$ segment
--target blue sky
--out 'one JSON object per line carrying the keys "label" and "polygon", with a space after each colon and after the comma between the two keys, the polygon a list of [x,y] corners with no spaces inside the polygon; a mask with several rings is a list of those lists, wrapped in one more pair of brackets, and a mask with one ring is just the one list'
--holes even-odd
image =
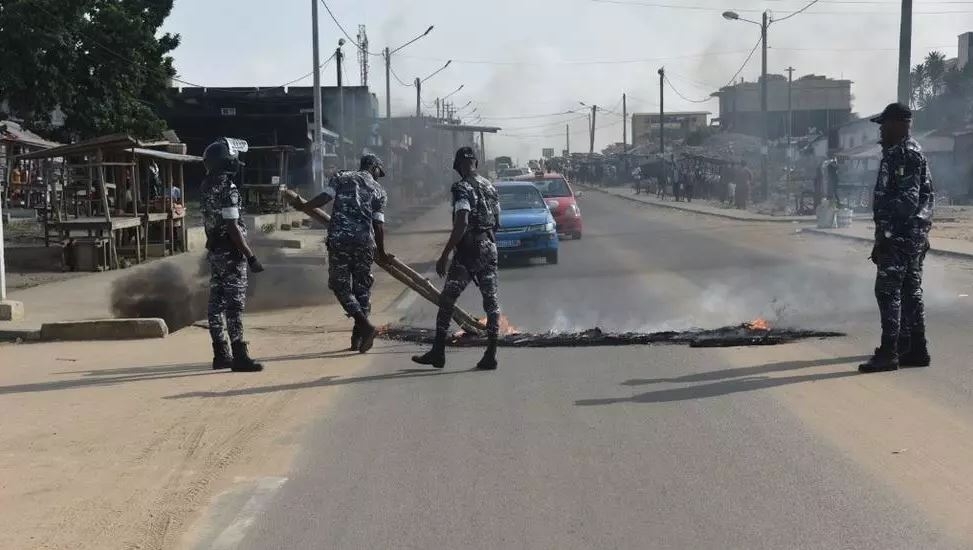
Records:
{"label": "blue sky", "polygon": [[[587,121],[574,114],[525,119],[491,118],[560,113],[581,108],[579,100],[620,112],[621,93],[629,93],[629,112],[656,111],[659,97],[657,69],[664,64],[674,85],[687,97],[703,99],[735,74],[760,35],[758,26],[724,20],[719,13],[730,8],[758,20],[762,9],[770,9],[778,19],[806,5],[809,0],[499,0],[477,2],[448,0],[328,0],[328,4],[348,33],[356,36],[358,24],[366,24],[372,52],[400,45],[435,24],[433,33],[393,57],[393,69],[405,82],[427,75],[452,58],[452,65],[423,85],[423,101],[429,104],[463,84],[465,88],[452,98],[458,106],[472,100],[484,123],[504,127],[506,132],[487,141],[491,154],[511,154],[523,160],[539,157],[542,147],[564,148],[565,123],[570,123],[572,151],[587,145]],[[164,29],[182,34],[182,44],[175,54],[177,69],[183,79],[210,86],[279,85],[311,71],[311,1],[307,0],[178,0]],[[821,0],[804,13],[769,27],[769,71],[778,72],[792,64],[796,76],[813,73],[853,79],[854,110],[870,114],[894,99],[899,21],[897,0]],[[973,2],[915,0],[914,64],[933,47],[955,57],[957,35],[973,29]],[[621,117],[606,113],[599,115],[596,147],[621,140]],[[329,57],[342,33],[319,3],[322,57]],[[415,91],[392,81],[392,114],[414,113]],[[384,108],[385,84],[382,57],[372,56],[369,82]],[[666,110],[716,110],[716,102],[695,105],[667,91]],[[359,72],[355,47],[346,44],[345,81],[358,84]],[[740,75],[752,81],[760,71],[759,51]],[[323,84],[332,86],[337,78],[333,63],[323,72]]]}

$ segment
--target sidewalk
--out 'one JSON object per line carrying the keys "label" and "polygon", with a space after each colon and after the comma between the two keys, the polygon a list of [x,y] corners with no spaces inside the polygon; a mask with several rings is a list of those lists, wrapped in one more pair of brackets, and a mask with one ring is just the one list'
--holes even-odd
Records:
{"label": "sidewalk", "polygon": [[[874,224],[868,223],[857,223],[848,228],[834,229],[802,228],[802,232],[870,243],[874,243]],[[973,259],[973,242],[962,240],[934,237],[930,237],[930,253],[964,259]]]}
{"label": "sidewalk", "polygon": [[588,191],[594,191],[618,197],[630,201],[654,206],[719,217],[738,221],[755,222],[798,223],[813,223],[817,219],[813,216],[772,216],[728,208],[720,208],[706,204],[669,201],[664,201],[648,194],[635,195],[633,190],[628,187],[614,187],[610,188],[579,186]]}
{"label": "sidewalk", "polygon": [[[127,269],[81,275],[69,279],[9,292],[10,299],[23,302],[25,311],[24,319],[17,321],[0,321],[0,342],[18,339],[33,340],[44,323],[114,318],[111,296],[115,283],[123,279],[133,277],[148,270],[159,271],[171,266],[174,270],[166,273],[181,273],[188,277],[196,274],[204,262],[205,251],[195,251],[153,261]],[[296,295],[310,293],[329,296],[326,273],[310,274],[301,271],[302,266],[310,264],[325,266],[326,254],[323,250],[324,230],[293,230],[263,234],[258,231],[251,232],[251,243],[268,269],[267,273],[251,277],[252,285],[267,289],[274,295],[269,301],[286,306],[297,297],[287,298],[275,287],[279,284],[291,286],[290,291]],[[440,221],[425,214],[443,204],[437,201],[427,205],[405,207],[395,212],[388,224],[390,250],[395,254],[397,246],[410,245],[412,240],[396,233],[401,229],[433,231],[430,224]],[[290,241],[301,240],[303,247],[294,250],[264,246],[277,239]],[[262,296],[255,296],[248,301],[255,311],[277,307],[275,303],[270,303]],[[382,271],[376,268],[376,275]]]}

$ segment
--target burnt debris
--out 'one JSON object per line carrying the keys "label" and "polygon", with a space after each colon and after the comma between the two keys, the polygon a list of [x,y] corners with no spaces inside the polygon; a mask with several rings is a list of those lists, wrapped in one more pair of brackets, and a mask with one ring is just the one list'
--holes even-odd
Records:
{"label": "burnt debris", "polygon": [[[706,330],[702,329],[648,333],[628,332],[614,333],[595,328],[580,332],[568,333],[516,333],[501,336],[497,345],[504,347],[521,348],[586,347],[647,345],[687,345],[691,347],[733,347],[779,345],[805,339],[816,339],[843,337],[845,333],[784,328],[757,329],[748,324]],[[389,340],[425,344],[433,344],[435,330],[401,326],[387,326],[382,329],[381,336]],[[452,336],[447,345],[462,348],[486,346],[486,336],[465,333]]]}

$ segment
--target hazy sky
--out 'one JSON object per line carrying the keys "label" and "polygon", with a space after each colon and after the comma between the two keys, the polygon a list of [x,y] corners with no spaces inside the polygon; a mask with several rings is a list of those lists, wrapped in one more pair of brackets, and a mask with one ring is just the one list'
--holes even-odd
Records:
{"label": "hazy sky", "polygon": [[[424,84],[422,98],[426,104],[464,84],[464,89],[451,98],[459,107],[471,99],[484,123],[504,127],[503,134],[487,139],[489,155],[508,153],[522,160],[539,157],[541,147],[565,148],[565,124],[571,124],[571,151],[588,150],[587,121],[579,114],[517,119],[522,115],[545,115],[580,109],[579,100],[621,113],[621,93],[629,94],[629,112],[657,111],[659,95],[657,69],[664,65],[673,84],[689,99],[703,99],[734,76],[759,38],[759,26],[722,19],[721,12],[735,9],[743,17],[759,20],[761,10],[768,9],[779,19],[807,5],[809,0],[496,0],[481,2],[447,0],[328,0],[328,4],[348,33],[355,37],[359,24],[366,24],[372,52],[379,53],[384,46],[397,47],[435,24],[433,33],[393,56],[393,71],[407,83],[434,71],[451,58],[453,65]],[[182,34],[182,44],[175,54],[177,70],[184,79],[207,86],[274,86],[294,79],[312,70],[310,0],[177,0],[165,30]],[[814,73],[853,80],[854,111],[868,115],[895,99],[899,14],[898,0],[821,0],[802,14],[770,25],[768,71],[780,73],[791,64],[797,76]],[[973,0],[915,0],[913,65],[933,48],[955,57],[959,33],[973,30]],[[621,116],[598,113],[596,150],[622,138]],[[322,59],[331,55],[342,33],[319,3]],[[392,114],[415,113],[415,90],[392,81]],[[385,86],[383,58],[371,56],[370,84],[384,110]],[[691,103],[666,90],[666,110],[716,110],[717,102]],[[360,83],[355,46],[344,47],[346,83]],[[740,75],[750,81],[760,74],[759,49]],[[337,76],[333,62],[323,71],[323,85],[334,85]]]}

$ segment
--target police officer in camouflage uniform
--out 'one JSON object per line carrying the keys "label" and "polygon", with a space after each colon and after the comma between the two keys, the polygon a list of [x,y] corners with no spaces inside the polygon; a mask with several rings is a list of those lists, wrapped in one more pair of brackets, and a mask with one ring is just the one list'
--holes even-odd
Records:
{"label": "police officer in camouflage uniform", "polygon": [[[203,155],[203,162],[207,174],[202,185],[201,207],[207,240],[207,258],[211,272],[208,319],[214,354],[213,369],[229,368],[238,372],[259,372],[264,368],[249,356],[247,344],[244,340],[242,316],[245,306],[249,269],[258,274],[264,269],[250,248],[246,238],[247,230],[241,215],[241,196],[232,179],[242,164],[239,160],[239,153],[247,149],[246,141],[222,138],[207,147]],[[224,329],[230,339],[230,347],[224,338]]]}
{"label": "police officer in camouflage uniform", "polygon": [[329,253],[329,285],[348,316],[356,319],[352,334],[351,350],[366,353],[373,345],[376,329],[368,320],[371,308],[370,295],[374,280],[371,270],[376,256],[383,261],[389,258],[385,251],[384,234],[385,209],[387,204],[387,195],[377,179],[385,176],[384,167],[380,158],[372,154],[366,154],[361,158],[359,172],[341,172],[332,177],[324,191],[302,207],[306,211],[320,207],[334,201],[332,216],[328,231],[327,246]]}
{"label": "police officer in camouflage uniform", "polygon": [[[476,368],[483,370],[493,370],[497,368],[496,354],[499,329],[500,307],[498,296],[498,257],[495,234],[499,224],[500,209],[498,193],[489,181],[476,173],[477,159],[471,147],[463,147],[457,151],[453,166],[462,179],[452,185],[453,229],[436,267],[438,275],[447,277],[441,296],[437,318],[435,342],[432,350],[421,356],[412,357],[414,362],[439,368],[445,367],[445,345],[450,322],[456,301],[472,280],[479,287],[487,317],[488,348]],[[450,265],[448,257],[455,251]]]}
{"label": "police officer in camouflage uniform", "polygon": [[929,247],[928,235],[931,228],[934,203],[934,191],[927,162],[918,143],[910,137],[912,113],[906,105],[895,103],[889,105],[873,122],[879,123],[883,153],[874,194],[875,243],[871,259],[877,265],[876,295],[881,316],[882,331],[881,344],[871,359],[859,367],[860,372],[874,372],[896,370],[899,366],[918,367],[928,366],[931,361],[927,347],[922,290],[922,272],[924,259]]}

